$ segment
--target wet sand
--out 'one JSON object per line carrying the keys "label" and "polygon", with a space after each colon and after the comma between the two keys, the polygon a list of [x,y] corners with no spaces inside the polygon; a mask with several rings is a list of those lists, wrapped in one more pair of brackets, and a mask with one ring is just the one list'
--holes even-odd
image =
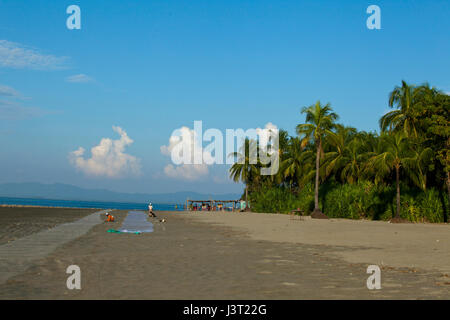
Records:
{"label": "wet sand", "polygon": [[76,221],[60,224],[52,228],[47,229],[34,233],[28,235],[2,245],[0,245],[0,283],[3,283],[12,277],[22,273],[32,266],[37,261],[46,257],[50,254],[57,248],[71,241],[80,237],[85,234],[93,227],[104,222],[105,216],[105,210],[93,213]]}
{"label": "wet sand", "polygon": [[72,222],[82,218],[94,212],[99,211],[99,209],[56,208],[52,208],[25,206],[0,206],[0,245],[31,234],[47,229],[52,228],[60,224],[65,223]]}
{"label": "wet sand", "polygon": [[[117,222],[110,224],[105,223],[95,226],[86,234],[59,247],[45,258],[37,261],[29,269],[0,285],[0,298],[5,299],[395,299],[448,299],[450,292],[450,280],[435,270],[415,270],[386,266],[382,267],[382,290],[368,290],[366,286],[368,263],[351,263],[334,255],[336,251],[346,252],[355,250],[346,246],[296,243],[291,241],[279,241],[256,239],[247,228],[237,228],[204,220],[201,215],[181,212],[157,212],[159,218],[165,218],[168,222],[162,223],[153,218],[154,232],[140,235],[108,233],[109,228],[119,228],[128,211],[115,211]],[[81,290],[68,290],[66,286],[66,268],[74,263],[81,268]]]}

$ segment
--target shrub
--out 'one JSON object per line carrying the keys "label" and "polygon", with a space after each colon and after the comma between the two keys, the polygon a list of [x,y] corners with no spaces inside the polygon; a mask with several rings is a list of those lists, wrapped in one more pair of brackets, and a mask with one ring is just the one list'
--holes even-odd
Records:
{"label": "shrub", "polygon": [[[421,214],[424,218],[430,222],[444,222],[444,215],[445,209],[442,202],[440,195],[438,191],[434,189],[430,189],[420,195],[419,199],[420,203]],[[448,200],[447,196],[442,198]],[[448,203],[447,205],[445,207],[448,207]]]}
{"label": "shrub", "polygon": [[303,210],[305,214],[310,214],[314,209],[314,185],[310,183],[310,184],[305,185],[298,193],[297,197],[297,201],[293,204],[293,208],[291,209],[295,209],[299,208]]}
{"label": "shrub", "polygon": [[[324,213],[331,218],[340,218],[359,219],[364,218],[376,220],[390,220],[396,213],[396,199],[395,186],[375,185],[371,182],[363,181],[356,184],[341,184],[334,182],[327,182],[321,186],[319,197]],[[300,189],[296,195],[288,188],[267,186],[251,193],[250,198],[253,211],[258,212],[289,213],[293,209],[301,208],[308,215],[314,210],[314,184],[309,184]],[[400,216],[404,219],[414,222],[445,222],[445,212],[449,206],[447,196],[441,194],[435,189],[430,189],[424,192],[419,189],[401,185],[401,207]]]}
{"label": "shrub", "polygon": [[[424,192],[416,190],[406,190],[400,197],[401,204],[400,209],[400,214],[401,218],[414,222],[431,222],[435,223],[444,222],[444,215],[445,211],[448,206],[448,201],[447,197],[442,197],[436,189],[429,189]],[[395,216],[396,210],[396,200],[394,196],[393,200],[383,215],[384,220],[388,220]]]}
{"label": "shrub", "polygon": [[314,206],[314,189],[310,184],[301,189],[297,195],[293,194],[288,188],[282,187],[264,187],[258,191],[251,193],[250,197],[252,205],[252,210],[258,212],[288,213],[294,209],[301,208],[307,214],[313,210]]}
{"label": "shrub", "polygon": [[366,181],[355,184],[336,184],[324,194],[324,211],[327,216],[334,218],[348,218],[352,219],[369,218],[373,218],[376,214],[377,209],[382,203],[382,202],[378,194],[378,188],[373,183]]}

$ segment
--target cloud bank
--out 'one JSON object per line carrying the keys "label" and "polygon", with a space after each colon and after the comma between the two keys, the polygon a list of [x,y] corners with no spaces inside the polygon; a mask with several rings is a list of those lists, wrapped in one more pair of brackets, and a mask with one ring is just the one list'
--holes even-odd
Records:
{"label": "cloud bank", "polygon": [[0,40],[0,67],[20,69],[49,70],[54,70],[67,68],[67,63],[68,57],[59,57],[47,54],[43,54],[33,48],[30,48],[23,45],[5,40]]}
{"label": "cloud bank", "polygon": [[[195,131],[184,126],[181,128],[174,131],[169,139],[169,146],[160,146],[160,150],[163,155],[171,156],[173,149],[181,151],[177,154],[182,158],[183,157],[182,150],[186,150],[191,157],[191,163],[194,163],[194,156],[201,156],[200,153],[202,153],[201,147],[196,140]],[[184,164],[175,166],[169,163],[164,169],[164,173],[169,177],[172,178],[192,181],[201,179],[208,175],[209,171],[207,164],[204,163],[200,164]],[[212,158],[208,152],[203,152],[203,159],[210,157]]]}
{"label": "cloud bank", "polygon": [[140,175],[141,169],[140,160],[137,158],[124,152],[127,146],[131,145],[133,141],[121,127],[112,126],[113,130],[121,136],[116,141],[109,138],[103,138],[97,146],[91,148],[91,158],[84,158],[85,149],[81,147],[69,154],[69,160],[72,165],[87,175],[94,176],[102,176],[112,178],[122,177],[128,175]]}
{"label": "cloud bank", "polygon": [[[173,164],[169,164],[164,167],[164,174],[171,178],[194,181],[202,179],[209,175],[209,168],[216,163],[215,158],[208,147],[201,148],[202,139],[197,139],[196,133],[193,129],[183,126],[173,132],[169,139],[169,144],[161,146],[160,150],[162,154],[171,158]],[[265,132],[269,130],[278,130],[277,126],[269,122],[263,129],[259,128],[255,130],[259,137],[261,144],[266,145],[269,137]],[[195,164],[194,158],[202,159],[201,164]],[[238,141],[237,149],[244,141]],[[183,151],[186,151],[187,155],[183,155]],[[214,150],[216,155],[218,150]],[[224,155],[226,150],[222,150]],[[213,177],[216,181],[218,177]]]}

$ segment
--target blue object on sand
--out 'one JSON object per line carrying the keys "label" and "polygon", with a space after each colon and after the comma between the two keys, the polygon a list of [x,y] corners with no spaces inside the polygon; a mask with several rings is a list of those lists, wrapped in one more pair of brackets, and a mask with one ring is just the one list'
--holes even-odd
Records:
{"label": "blue object on sand", "polygon": [[120,231],[113,229],[108,229],[107,232],[110,233],[122,233]]}
{"label": "blue object on sand", "polygon": [[125,218],[119,231],[123,233],[132,233],[139,234],[145,232],[153,232],[153,224],[147,220],[147,214],[142,211],[129,211],[127,217]]}

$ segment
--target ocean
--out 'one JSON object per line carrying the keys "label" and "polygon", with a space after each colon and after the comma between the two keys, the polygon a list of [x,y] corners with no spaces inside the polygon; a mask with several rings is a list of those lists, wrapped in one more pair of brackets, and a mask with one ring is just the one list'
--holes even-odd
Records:
{"label": "ocean", "polygon": [[[86,208],[114,209],[125,210],[148,210],[148,203],[137,203],[115,202],[91,201],[63,200],[33,198],[22,198],[0,197],[0,205],[4,204],[13,205],[29,205],[38,206],[61,207]],[[164,204],[152,203],[154,210],[177,211],[183,210],[183,204]]]}

